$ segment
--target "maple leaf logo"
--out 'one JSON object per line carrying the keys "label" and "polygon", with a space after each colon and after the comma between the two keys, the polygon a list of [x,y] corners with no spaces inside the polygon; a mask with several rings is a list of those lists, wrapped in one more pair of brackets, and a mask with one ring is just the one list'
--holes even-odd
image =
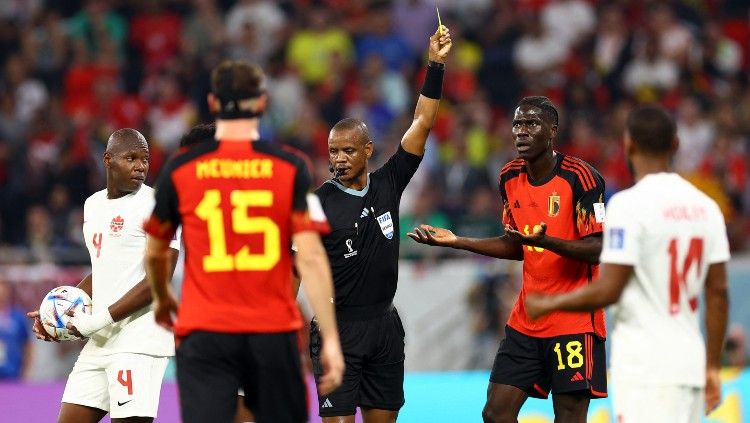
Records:
{"label": "maple leaf logo", "polygon": [[112,219],[110,226],[111,231],[116,233],[120,231],[123,228],[124,224],[124,219],[119,215]]}

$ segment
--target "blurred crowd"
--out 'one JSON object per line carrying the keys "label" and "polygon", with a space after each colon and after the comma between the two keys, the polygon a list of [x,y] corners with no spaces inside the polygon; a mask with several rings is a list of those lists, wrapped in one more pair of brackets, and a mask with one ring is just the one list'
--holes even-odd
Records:
{"label": "blurred crowd", "polygon": [[[375,140],[375,164],[381,164],[394,149],[410,123],[424,68],[427,39],[437,26],[434,0],[66,0],[0,1],[0,262],[87,263],[80,230],[83,199],[104,185],[101,157],[109,134],[122,126],[140,129],[151,143],[152,162],[148,183],[153,182],[165,160],[174,152],[181,136],[196,123],[212,121],[206,106],[210,69],[224,58],[245,59],[262,64],[269,76],[270,109],[262,121],[264,138],[297,147],[312,157],[318,182],[328,178],[326,139],[329,128],[345,115],[365,120]],[[743,249],[748,226],[747,142],[750,131],[750,7],[742,0],[440,0],[443,23],[450,27],[455,45],[447,68],[443,101],[423,165],[404,199],[402,232],[421,222],[450,227],[463,235],[486,236],[501,233],[496,178],[500,166],[515,155],[509,131],[512,111],[521,95],[547,95],[559,106],[562,118],[556,148],[590,162],[605,176],[608,195],[632,184],[620,143],[627,111],[640,102],[659,102],[676,115],[681,143],[675,167],[718,201],[727,217],[733,249]],[[407,241],[403,254],[408,259],[435,253]]]}
{"label": "blurred crowd", "polygon": [[[225,57],[259,62],[269,74],[270,107],[262,121],[262,136],[268,140],[294,146],[312,157],[317,183],[329,178],[326,140],[329,128],[344,116],[365,120],[375,140],[374,166],[382,164],[395,149],[410,122],[423,75],[428,36],[437,29],[435,0],[0,0],[0,264],[14,283],[29,277],[29,269],[13,265],[36,263],[37,281],[8,301],[10,285],[0,281],[0,359],[0,378],[25,375],[28,338],[20,311],[32,308],[47,289],[61,283],[75,283],[86,270],[70,266],[68,276],[45,265],[88,265],[88,257],[82,238],[82,205],[87,196],[104,187],[102,156],[108,136],[119,127],[139,128],[150,142],[152,160],[148,183],[152,184],[165,160],[176,150],[181,136],[197,123],[212,121],[206,105],[210,70]],[[442,105],[423,164],[404,195],[402,207],[402,255],[407,259],[431,260],[454,251],[421,246],[406,239],[405,232],[421,222],[449,228],[463,235],[481,237],[501,234],[500,202],[495,181],[501,166],[516,155],[510,136],[511,116],[517,101],[524,95],[547,95],[559,107],[561,118],[557,149],[589,161],[605,176],[607,196],[632,184],[621,145],[625,117],[637,103],[658,102],[675,114],[681,144],[674,167],[720,203],[727,220],[733,250],[743,250],[750,227],[747,144],[750,140],[750,6],[743,0],[438,0],[442,21],[450,28],[454,44],[447,67]],[[487,366],[519,282],[494,265],[482,261],[474,288],[467,294],[477,337],[475,367]],[[56,373],[47,368],[37,378],[65,375],[76,348],[34,344],[38,356],[55,355],[62,364]],[[727,363],[745,363],[745,331],[733,328]]]}

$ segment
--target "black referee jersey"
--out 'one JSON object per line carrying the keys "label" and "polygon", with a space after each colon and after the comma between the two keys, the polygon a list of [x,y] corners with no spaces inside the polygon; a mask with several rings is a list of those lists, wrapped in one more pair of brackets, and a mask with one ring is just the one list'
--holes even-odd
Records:
{"label": "black referee jersey", "polygon": [[389,309],[396,292],[398,273],[399,243],[399,207],[401,195],[420,164],[422,157],[407,152],[399,145],[398,150],[382,167],[369,174],[367,186],[360,191],[346,188],[335,180],[328,180],[316,190],[332,230],[323,240],[331,264],[334,284],[337,318],[363,318],[374,317]]}

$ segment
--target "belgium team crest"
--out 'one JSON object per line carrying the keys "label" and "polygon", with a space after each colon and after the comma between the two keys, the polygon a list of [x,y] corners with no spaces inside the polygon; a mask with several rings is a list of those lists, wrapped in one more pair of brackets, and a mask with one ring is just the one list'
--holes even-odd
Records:
{"label": "belgium team crest", "polygon": [[548,216],[553,217],[557,216],[559,212],[560,208],[560,196],[553,192],[553,194],[548,197]]}

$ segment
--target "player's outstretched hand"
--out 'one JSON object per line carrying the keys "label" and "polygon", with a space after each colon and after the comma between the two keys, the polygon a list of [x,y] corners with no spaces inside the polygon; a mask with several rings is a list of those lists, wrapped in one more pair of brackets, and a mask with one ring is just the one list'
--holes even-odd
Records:
{"label": "player's outstretched hand", "polygon": [[321,395],[327,395],[340,386],[342,382],[345,366],[342,351],[338,339],[334,339],[328,340],[324,339],[320,358],[324,373],[320,378],[318,388]]}
{"label": "player's outstretched hand", "polygon": [[452,42],[449,29],[442,25],[443,33],[441,34],[439,29],[430,37],[429,50],[428,56],[429,60],[440,63],[444,63],[452,46]]}
{"label": "player's outstretched hand", "polygon": [[51,336],[45,331],[43,327],[40,319],[40,315],[38,310],[33,310],[35,311],[28,312],[26,316],[33,320],[32,326],[32,330],[35,334],[36,338],[48,342],[61,342],[55,338]]}
{"label": "player's outstretched hand", "polygon": [[433,227],[422,223],[419,228],[414,228],[413,232],[408,232],[407,235],[414,240],[419,243],[430,245],[443,246],[449,246],[456,242],[457,238],[450,230],[442,228]]}
{"label": "player's outstretched hand", "polygon": [[546,236],[546,231],[547,227],[545,223],[542,222],[539,226],[535,227],[533,233],[526,235],[508,225],[505,225],[505,233],[506,237],[513,241],[520,243],[524,245],[540,247]]}
{"label": "player's outstretched hand", "polygon": [[719,373],[719,368],[707,368],[706,371],[705,404],[705,411],[707,416],[721,404],[721,385]]}
{"label": "player's outstretched hand", "polygon": [[525,298],[525,307],[527,315],[530,319],[534,320],[552,311],[551,304],[551,298],[550,296],[537,293],[528,293]]}
{"label": "player's outstretched hand", "polygon": [[170,289],[165,296],[161,298],[154,297],[152,307],[155,317],[156,323],[166,329],[171,331],[174,323],[174,316],[177,312],[178,308],[178,303],[174,295]]}

